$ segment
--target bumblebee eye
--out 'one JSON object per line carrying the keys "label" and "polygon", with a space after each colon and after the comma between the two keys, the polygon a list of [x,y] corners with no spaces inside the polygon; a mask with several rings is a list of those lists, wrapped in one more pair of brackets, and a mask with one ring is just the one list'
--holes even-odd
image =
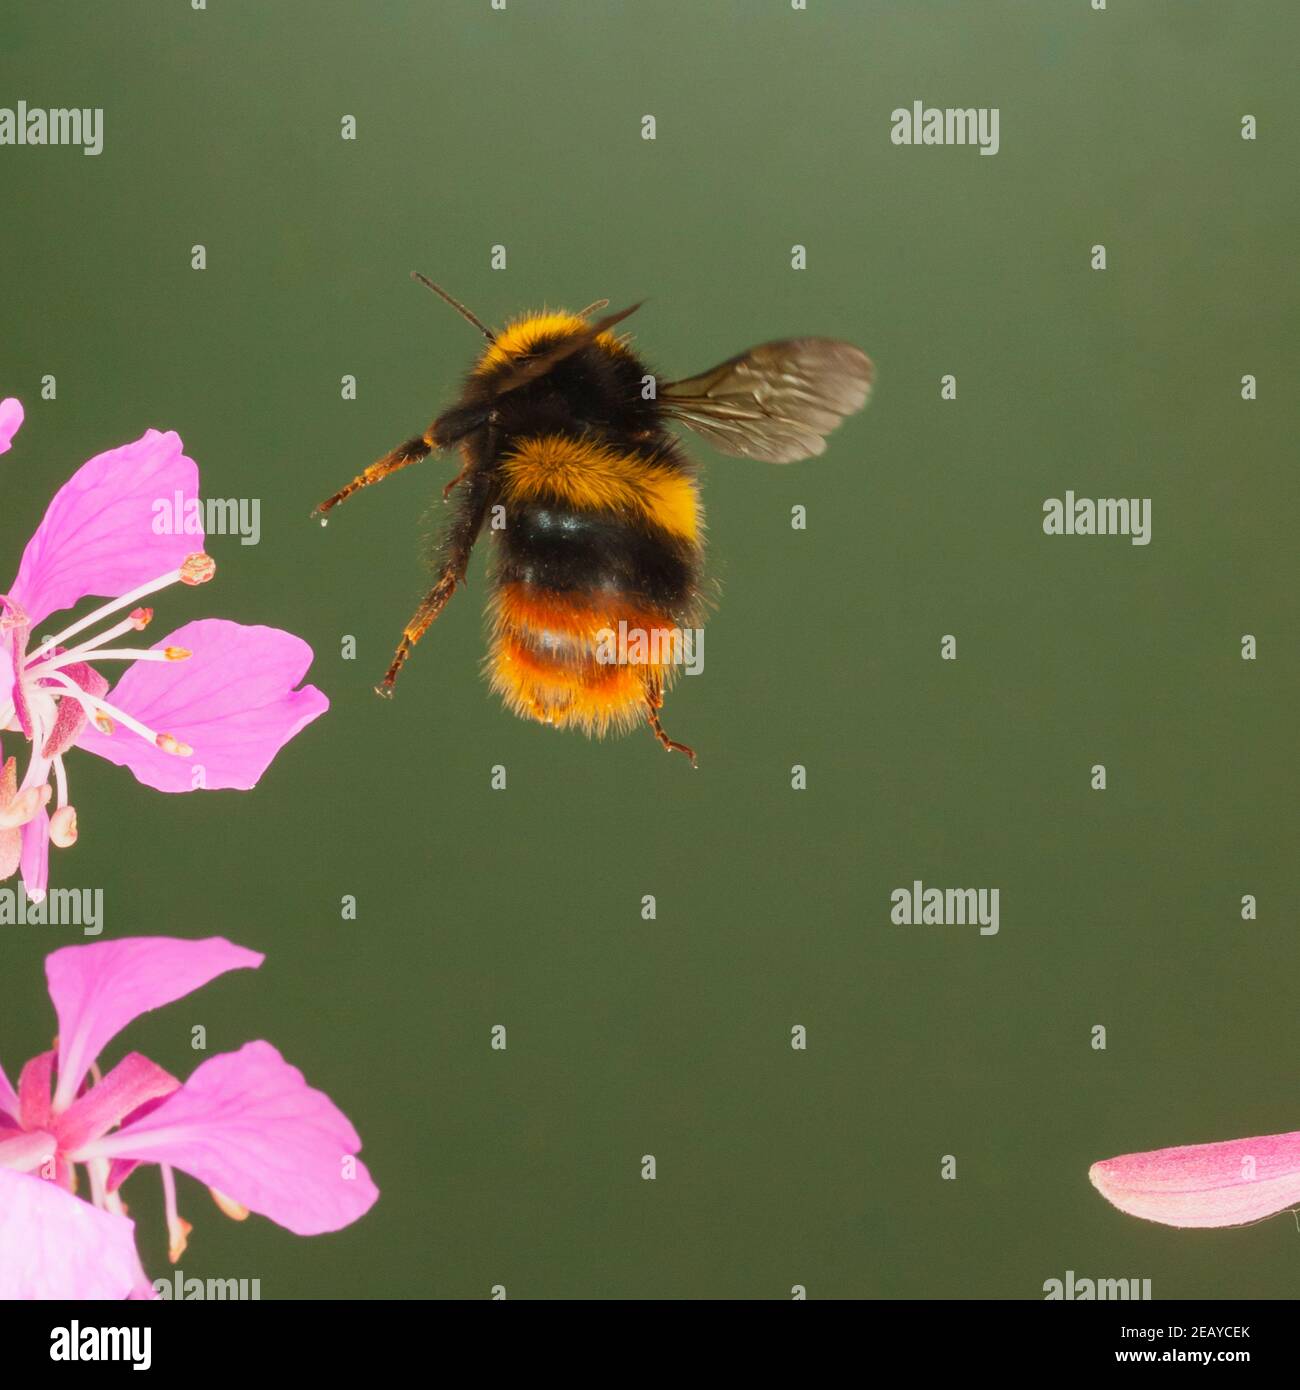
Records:
{"label": "bumblebee eye", "polygon": [[491,425],[497,425],[500,421],[501,415],[500,410],[495,407],[489,410],[487,417],[487,422]]}

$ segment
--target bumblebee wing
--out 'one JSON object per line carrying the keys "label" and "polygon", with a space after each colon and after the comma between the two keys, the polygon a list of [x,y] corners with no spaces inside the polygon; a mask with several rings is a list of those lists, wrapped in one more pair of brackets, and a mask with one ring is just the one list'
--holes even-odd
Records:
{"label": "bumblebee wing", "polygon": [[873,375],[872,362],[857,346],[841,341],[816,337],[763,343],[699,375],[660,386],[659,399],[665,412],[700,434],[725,454],[776,463],[787,463],[822,454],[826,447],[825,438],[846,416],[861,409],[869,398]]}

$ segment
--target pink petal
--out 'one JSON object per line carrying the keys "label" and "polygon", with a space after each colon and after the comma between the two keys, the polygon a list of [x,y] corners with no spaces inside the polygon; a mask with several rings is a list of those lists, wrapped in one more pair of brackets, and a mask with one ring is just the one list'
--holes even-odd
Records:
{"label": "pink petal", "polygon": [[51,1081],[55,1054],[52,1050],[37,1055],[25,1064],[20,1075],[18,1091],[19,1099],[19,1125],[26,1130],[42,1129],[48,1126],[50,1120],[51,1098]]}
{"label": "pink petal", "polygon": [[137,1284],[139,1265],[135,1247],[133,1223],[125,1217],[98,1209],[52,1183],[30,1174],[0,1170],[0,1299],[125,1299]]}
{"label": "pink petal", "polygon": [[314,659],[310,645],[292,634],[271,627],[245,626],[217,618],[191,622],[161,640],[155,648],[173,646],[192,650],[193,656],[178,662],[140,662],[125,673],[108,699],[159,733],[168,733],[194,749],[192,757],[169,754],[122,728],[107,736],[89,724],[79,736],[79,746],[130,769],[139,781],[159,791],[184,792],[196,789],[196,769],[202,768],[201,785],[208,789],[253,787],[281,747],[330,706],[327,698],[313,686],[294,689]]}
{"label": "pink petal", "polygon": [[[237,1202],[302,1236],[337,1230],[362,1217],[379,1195],[364,1165],[354,1157],[362,1144],[350,1122],[325,1094],[308,1086],[299,1070],[288,1064],[270,1043],[250,1042],[237,1052],[217,1055],[201,1064],[185,1084],[147,1116],[89,1146],[95,1154],[172,1164]],[[350,1159],[355,1175],[345,1176],[344,1163]]]}
{"label": "pink petal", "polygon": [[46,977],[59,1024],[59,1066],[54,1106],[56,1113],[68,1109],[88,1068],[108,1042],[135,1017],[183,997],[230,969],[259,967],[265,957],[218,937],[192,941],[163,937],[130,937],[58,949],[46,957]]}
{"label": "pink petal", "polygon": [[116,1191],[126,1179],[139,1165],[138,1160],[115,1158],[110,1161],[109,1171],[106,1182],[107,1191],[111,1193]]}
{"label": "pink petal", "polygon": [[[4,643],[9,660],[9,671],[14,673],[23,668],[25,664],[30,627],[22,609],[15,609],[6,598],[3,602],[3,618],[8,625],[7,639]],[[8,688],[22,734],[28,740],[32,740],[33,732],[28,706],[25,682],[14,679]]]}
{"label": "pink petal", "polygon": [[[110,1160],[109,1171],[106,1181],[107,1192],[115,1192],[138,1165],[137,1160],[117,1158]],[[163,1095],[146,1101],[122,1120],[123,1127],[148,1114],[161,1105],[167,1096]]]}
{"label": "pink petal", "polygon": [[6,398],[0,402],[0,455],[10,450],[12,439],[24,420],[24,412],[20,401],[15,398]]}
{"label": "pink petal", "polygon": [[1181,1227],[1220,1227],[1250,1223],[1300,1204],[1300,1131],[1284,1134],[1165,1149],[1122,1156],[1094,1164],[1088,1173],[1095,1187],[1118,1209],[1150,1221]]}
{"label": "pink petal", "polygon": [[57,1141],[54,1135],[47,1130],[5,1129],[0,1134],[0,1168],[24,1172],[34,1172],[57,1157]]}
{"label": "pink petal", "polygon": [[178,567],[187,555],[203,549],[203,534],[155,534],[156,503],[165,503],[170,514],[178,491],[185,503],[198,496],[198,471],[193,461],[183,456],[179,435],[149,430],[137,441],[98,455],[83,465],[56,494],[25,551],[11,594],[25,609],[33,627],[52,612],[73,607],[83,596],[117,597]]}
{"label": "pink petal", "polygon": [[83,1093],[54,1123],[61,1150],[71,1154],[88,1141],[99,1137],[150,1102],[159,1100],[177,1090],[182,1083],[140,1053],[126,1055],[100,1082]]}
{"label": "pink petal", "polygon": [[0,1066],[0,1113],[4,1113],[16,1121],[19,1113],[19,1106],[17,1094],[14,1088],[7,1078],[2,1066]]}

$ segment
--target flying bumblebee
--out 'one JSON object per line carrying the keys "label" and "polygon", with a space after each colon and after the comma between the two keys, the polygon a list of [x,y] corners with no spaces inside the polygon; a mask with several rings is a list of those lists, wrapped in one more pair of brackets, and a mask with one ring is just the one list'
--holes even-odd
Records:
{"label": "flying bumblebee", "polygon": [[[615,328],[640,305],[590,321],[609,301],[600,300],[581,311],[527,314],[495,333],[444,290],[417,272],[413,275],[481,331],[487,342],[456,404],[317,507],[321,519],[352,494],[440,450],[459,447],[461,467],[442,494],[463,488],[435,556],[436,581],[406,626],[378,693],[388,697],[409,654],[465,579],[473,545],[488,519],[496,553],[489,577],[489,651],[486,667],[492,687],[515,715],[558,727],[576,727],[598,736],[646,722],[665,749],[696,758],[692,748],[669,737],[659,721],[663,698],[676,673],[674,637],[701,622],[702,515],[694,467],[667,426],[680,421],[727,454],[770,463],[792,462],[823,453],[827,433],[868,400],[874,368],[860,348],[835,339],[799,338],[762,344],[696,376],[666,383],[658,381]],[[610,633],[642,636],[610,657]]]}

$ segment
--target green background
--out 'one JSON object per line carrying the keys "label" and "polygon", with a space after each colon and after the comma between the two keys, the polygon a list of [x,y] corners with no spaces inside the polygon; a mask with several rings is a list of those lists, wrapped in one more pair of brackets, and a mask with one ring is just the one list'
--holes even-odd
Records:
{"label": "green background", "polygon": [[[383,1198],[355,1227],[307,1243],[256,1217],[237,1227],[181,1176],[181,1209],[195,1224],[185,1274],[261,1278],[263,1296],[586,1297],[823,1297],[1039,1297],[1049,1277],[1149,1277],[1156,1297],[1294,1296],[1300,1285],[1291,1217],[1232,1231],[1173,1231],[1117,1213],[1088,1185],[1088,1164],[1117,1153],[1299,1128],[1295,866],[1296,486],[1296,7],[1289,3],[911,3],[532,0],[381,3],[47,3],[6,6],[0,25],[0,104],[103,106],[105,151],[0,148],[0,393],[23,397],[29,419],[4,461],[0,550],[9,573],[54,488],[87,456],[155,427],[178,429],[210,496],[261,498],[262,544],[213,537],[217,582],[162,596],[159,634],[201,614],[282,625],[308,638],[333,709],[285,749],[254,792],[165,797],[87,755],[73,759],[81,842],[55,857],[54,883],[105,888],[106,934],[226,934],[268,958],[138,1022],[118,1041],[186,1075],[191,1025],[206,1024],[211,1052],[267,1036],[355,1120]],[[448,462],[433,460],[349,504],[324,532],[307,519],[312,505],[448,404],[477,346],[473,332],[406,277],[418,267],[495,324],[526,308],[648,298],[629,328],[656,369],[682,376],[767,338],[817,333],[859,341],[878,363],[877,397],[817,461],[779,469],[718,457],[698,442],[720,606],[708,629],[704,672],[669,696],[665,727],[700,750],[697,773],[642,734],[600,744],[509,718],[480,679],[484,554],[385,705],[370,692],[428,578],[422,558]],[[15,926],[1,938],[0,1055],[11,1075],[53,1032],[40,964],[73,930]],[[1153,543],[1043,536],[1041,502],[1065,492],[1153,498]],[[892,146],[889,112],[913,102],[1001,109],[1001,152]],[[889,892],[912,882],[1001,889],[1001,931],[891,925]],[[140,1172],[126,1187],[151,1275],[167,1272],[156,1176]],[[1241,894],[1258,895],[1259,921],[1240,921]]]}

